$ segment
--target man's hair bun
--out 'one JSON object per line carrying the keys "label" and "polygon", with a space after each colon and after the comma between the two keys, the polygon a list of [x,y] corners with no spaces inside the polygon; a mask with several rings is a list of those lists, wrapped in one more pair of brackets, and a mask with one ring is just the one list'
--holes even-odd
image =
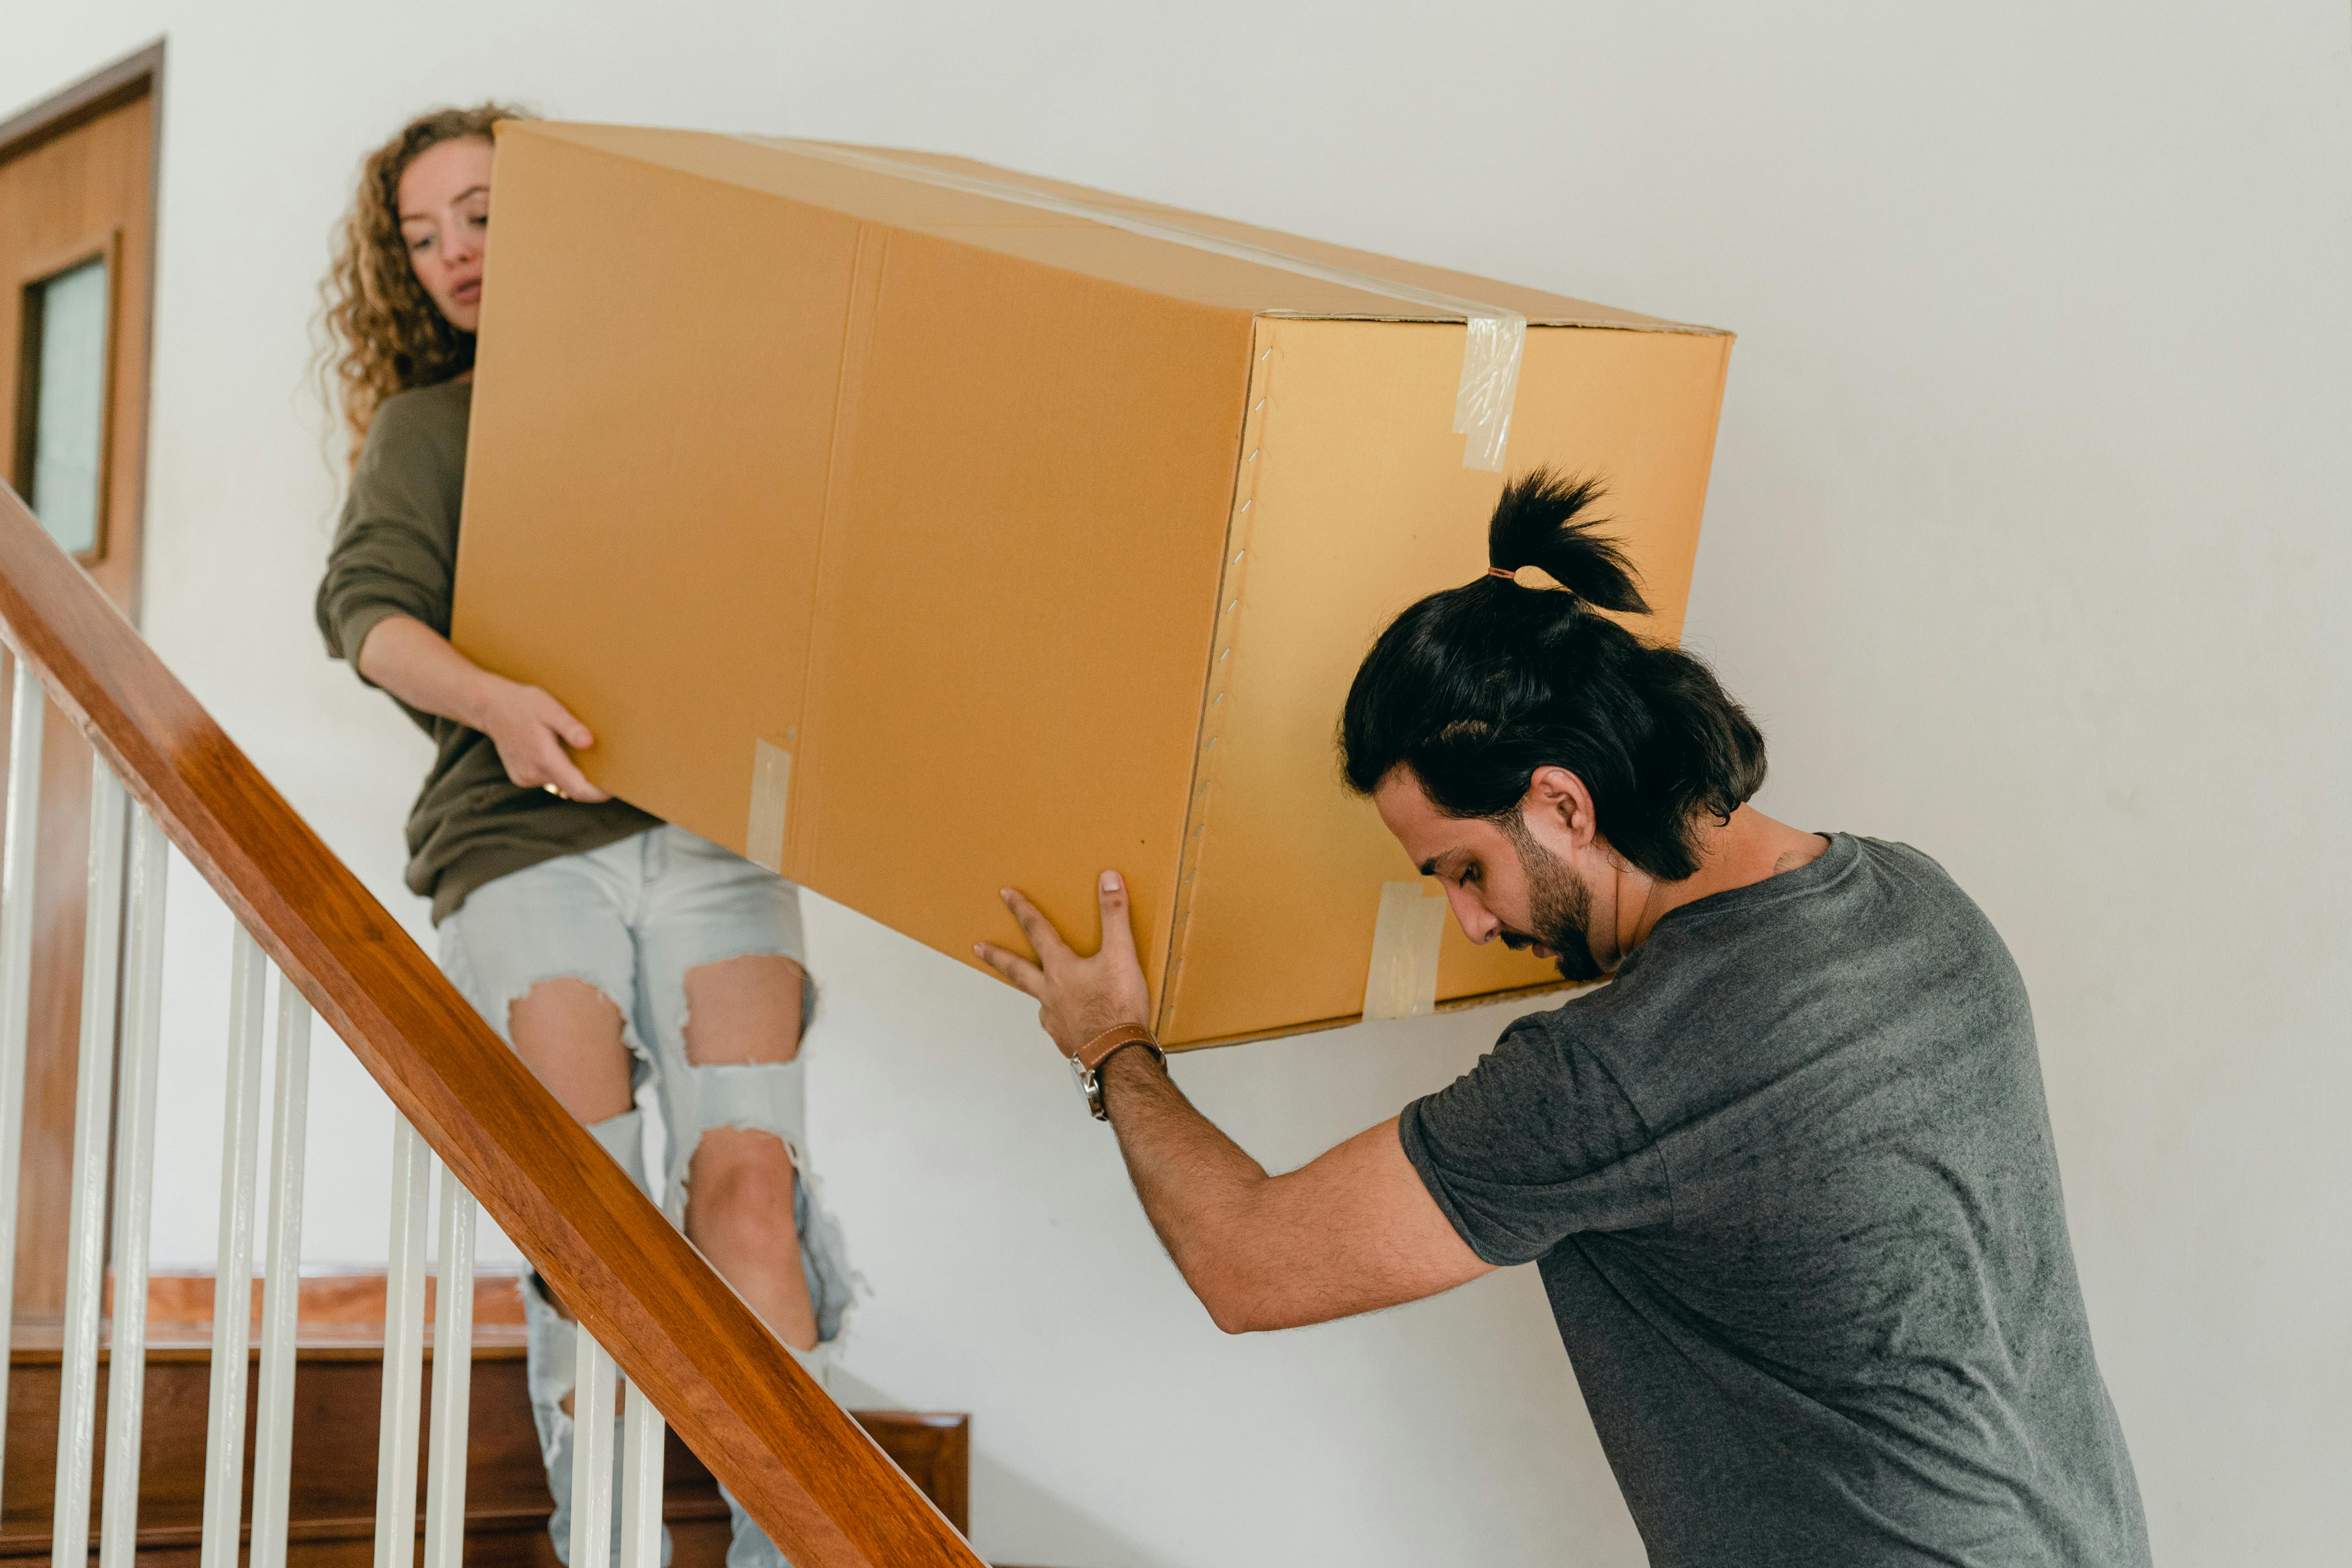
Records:
{"label": "man's hair bun", "polygon": [[1487,528],[1490,565],[1507,572],[1530,566],[1540,568],[1577,597],[1598,608],[1644,615],[1651,610],[1638,585],[1638,574],[1619,544],[1597,531],[1607,521],[1584,515],[1606,492],[1598,478],[1559,475],[1548,467],[1539,467],[1507,484]]}

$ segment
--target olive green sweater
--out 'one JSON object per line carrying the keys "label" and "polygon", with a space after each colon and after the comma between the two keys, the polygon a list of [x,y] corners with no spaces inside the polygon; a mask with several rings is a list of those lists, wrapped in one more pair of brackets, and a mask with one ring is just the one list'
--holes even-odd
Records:
{"label": "olive green sweater", "polygon": [[[372,422],[316,598],[316,618],[331,656],[355,662],[369,631],[390,616],[410,616],[446,637],[450,629],[471,384],[448,383],[399,394],[383,404]],[[622,801],[583,804],[510,783],[492,741],[478,730],[399,704],[436,743],[436,760],[408,817],[406,885],[431,900],[435,924],[460,908],[474,888],[549,858],[595,848],[658,825],[660,820]]]}

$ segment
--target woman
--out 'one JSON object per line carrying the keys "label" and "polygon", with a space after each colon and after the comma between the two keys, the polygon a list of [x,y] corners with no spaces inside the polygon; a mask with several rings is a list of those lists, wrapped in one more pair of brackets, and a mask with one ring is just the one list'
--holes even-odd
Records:
{"label": "woman", "polygon": [[[597,790],[572,760],[594,738],[555,697],[478,667],[447,643],[475,343],[488,240],[495,121],[516,111],[491,104],[424,114],[368,157],[323,289],[333,357],[328,368],[354,442],[352,485],[316,604],[328,650],[393,697],[436,743],[436,760],[409,817],[407,886],[432,900],[443,970],[553,1094],[643,1187],[647,1184],[638,1086],[650,1083],[667,1136],[665,1194],[670,1217],[782,1340],[811,1363],[836,1342],[850,1290],[836,1231],[816,1205],[804,1173],[800,1044],[814,995],[804,971],[796,889],[773,874]],[[569,1561],[573,1331],[534,1276],[525,1281],[531,1396],[557,1507],[550,1526],[558,1557]],[[730,1568],[783,1561],[734,1500]]]}

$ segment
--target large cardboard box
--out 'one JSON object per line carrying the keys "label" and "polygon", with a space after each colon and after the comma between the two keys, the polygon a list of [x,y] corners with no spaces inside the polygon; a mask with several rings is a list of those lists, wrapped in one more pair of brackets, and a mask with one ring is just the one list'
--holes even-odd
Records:
{"label": "large cardboard box", "polygon": [[1496,944],[1475,949],[1411,886],[1415,874],[1370,807],[1341,787],[1333,735],[1346,686],[1378,628],[1413,599],[1484,570],[1483,522],[1503,482],[1454,419],[1470,326],[1447,298],[1498,308],[1477,330],[1491,342],[1527,320],[1503,466],[1598,472],[1667,638],[1680,631],[1731,340],[1728,335],[941,157],[687,132],[522,121],[499,128],[497,212],[474,403],[453,640],[481,664],[555,692],[600,738],[580,761],[599,784],[967,963],[976,939],[1020,943],[997,889],[1020,885],[1082,946],[1095,940],[1095,877],[1109,866],[1128,876],[1162,1039],[1188,1047],[1348,1023],[1364,1011],[1377,929],[1390,937],[1374,1009],[1382,1016],[1559,984],[1549,966]]}

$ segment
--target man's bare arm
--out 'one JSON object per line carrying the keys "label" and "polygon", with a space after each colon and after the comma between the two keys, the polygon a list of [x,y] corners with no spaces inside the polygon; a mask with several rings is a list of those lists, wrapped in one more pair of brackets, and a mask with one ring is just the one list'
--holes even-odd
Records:
{"label": "man's bare arm", "polygon": [[1105,1102],[1145,1213],[1187,1281],[1219,1327],[1228,1332],[1256,1331],[1330,1321],[1435,1295],[1493,1270],[1455,1233],[1403,1152],[1394,1117],[1349,1139],[1299,1170],[1272,1177],[1193,1107],[1148,1053],[1126,1050],[1106,1064]]}
{"label": "man's bare arm", "polygon": [[[1185,1279],[1222,1330],[1240,1333],[1328,1321],[1434,1295],[1492,1270],[1457,1236],[1403,1154],[1395,1119],[1360,1133],[1293,1173],[1273,1177],[1195,1109],[1147,1051],[1128,1048],[1112,1056],[1103,1068],[1105,1104],[1145,1212]],[[1126,890],[1108,873],[1101,892],[1104,941],[1097,954],[1080,959],[1027,901],[1010,889],[1005,896],[1043,963],[982,943],[980,956],[1041,1002],[1040,1020],[1066,1057],[1118,1024],[1144,1022],[1149,998],[1133,947]]]}

